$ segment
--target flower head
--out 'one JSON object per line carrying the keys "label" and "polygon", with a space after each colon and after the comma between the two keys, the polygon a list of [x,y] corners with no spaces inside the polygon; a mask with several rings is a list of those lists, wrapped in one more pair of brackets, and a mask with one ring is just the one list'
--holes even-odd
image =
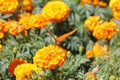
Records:
{"label": "flower head", "polygon": [[30,15],[22,17],[19,22],[19,23],[23,25],[25,29],[38,28],[43,28],[47,26],[50,22],[51,21],[47,19],[45,15],[35,14],[34,15]]}
{"label": "flower head", "polygon": [[23,31],[24,29],[23,25],[20,24],[16,21],[8,21],[6,24],[7,29],[8,28],[9,33],[15,36],[16,35],[17,35]]}
{"label": "flower head", "polygon": [[6,32],[5,23],[4,21],[0,20],[0,39],[4,37],[4,33]]}
{"label": "flower head", "polygon": [[34,8],[32,4],[32,0],[23,0],[22,9],[28,11],[30,11]]}
{"label": "flower head", "polygon": [[18,0],[0,0],[0,12],[4,14],[12,13],[16,11],[18,8]]}
{"label": "flower head", "polygon": [[36,65],[30,63],[27,63],[19,65],[15,68],[14,73],[16,77],[16,80],[24,80],[26,78],[30,78],[32,71],[39,71],[41,75],[42,73],[42,69],[41,68],[37,68]]}
{"label": "flower head", "polygon": [[95,57],[104,56],[108,54],[108,47],[106,45],[102,46],[98,43],[94,43],[96,44],[94,45],[92,51]]}
{"label": "flower head", "polygon": [[88,58],[92,58],[93,57],[93,53],[92,50],[86,50],[86,57]]}
{"label": "flower head", "polygon": [[69,6],[62,1],[51,1],[47,3],[42,9],[42,14],[47,16],[47,18],[53,21],[58,22],[62,21],[63,20],[67,17],[70,12],[70,10]]}
{"label": "flower head", "polygon": [[85,3],[91,4],[92,2],[92,0],[81,0],[80,3],[81,4],[87,4]]}
{"label": "flower head", "polygon": [[8,70],[13,76],[14,74],[14,70],[18,65],[22,64],[27,63],[27,61],[21,58],[17,58],[13,60],[9,63]]}
{"label": "flower head", "polygon": [[110,0],[110,1],[109,5],[112,10],[113,14],[113,17],[119,20],[120,20],[120,14],[119,16],[120,12],[120,8],[119,4],[120,6],[120,1],[118,0]]}
{"label": "flower head", "polygon": [[100,16],[91,16],[85,21],[85,25],[87,29],[88,30],[92,32],[94,31],[95,27],[98,23],[100,19]]}
{"label": "flower head", "polygon": [[110,22],[104,22],[100,24],[98,24],[95,28],[93,32],[93,36],[98,39],[109,39],[113,37],[116,33],[118,31],[117,24],[112,21]]}
{"label": "flower head", "polygon": [[48,46],[43,48],[37,51],[33,59],[33,62],[39,67],[45,69],[47,68],[54,69],[58,66],[61,66],[64,62],[66,59],[66,50],[59,46],[55,45],[50,45]]}

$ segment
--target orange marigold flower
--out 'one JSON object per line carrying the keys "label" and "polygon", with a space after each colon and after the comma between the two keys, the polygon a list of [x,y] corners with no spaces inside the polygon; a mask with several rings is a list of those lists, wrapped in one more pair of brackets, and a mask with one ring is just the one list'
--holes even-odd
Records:
{"label": "orange marigold flower", "polygon": [[48,68],[53,69],[54,69],[58,66],[61,66],[64,62],[66,59],[66,50],[59,46],[55,45],[50,45],[48,46],[43,48],[37,51],[33,59],[33,62],[39,67],[45,69],[50,69]]}
{"label": "orange marigold flower", "polygon": [[32,0],[23,0],[22,9],[28,11],[34,10],[32,9],[34,8],[32,4]]}
{"label": "orange marigold flower", "polygon": [[116,33],[118,31],[117,24],[112,21],[110,22],[104,22],[100,24],[98,24],[95,28],[93,32],[93,36],[98,39],[109,39],[113,37]]}
{"label": "orange marigold flower", "polygon": [[0,21],[0,39],[4,37],[5,32],[7,31],[5,26],[5,22],[1,20]]}
{"label": "orange marigold flower", "polygon": [[19,22],[19,23],[23,25],[25,29],[38,28],[43,28],[47,26],[50,22],[51,21],[47,19],[45,15],[35,14],[34,15],[26,16],[27,17],[22,17]]}
{"label": "orange marigold flower", "polygon": [[12,13],[16,11],[18,8],[18,0],[0,0],[0,12],[2,12],[4,14]]}
{"label": "orange marigold flower", "polygon": [[62,21],[67,17],[70,12],[70,10],[69,6],[62,1],[51,1],[47,3],[42,9],[42,14],[47,16],[47,18],[53,21],[58,22]]}
{"label": "orange marigold flower", "polygon": [[98,5],[99,1],[100,0],[93,0],[93,5],[96,5],[94,6]]}
{"label": "orange marigold flower", "polygon": [[93,54],[92,50],[86,50],[86,57],[89,58],[93,58]]}
{"label": "orange marigold flower", "polygon": [[88,30],[92,32],[94,31],[95,27],[98,23],[100,19],[100,16],[91,16],[85,21],[85,25],[87,29]]}
{"label": "orange marigold flower", "polygon": [[120,12],[120,8],[119,4],[120,6],[120,1],[118,0],[110,0],[110,1],[109,5],[112,10],[113,13],[113,17],[116,19],[120,20],[120,14],[119,16]]}
{"label": "orange marigold flower", "polygon": [[80,4],[84,4],[88,3],[88,4],[92,3],[92,0],[81,0],[80,3]]}
{"label": "orange marigold flower", "polygon": [[106,7],[107,5],[107,3],[102,1],[101,1],[97,4],[102,7]]}
{"label": "orange marigold flower", "polygon": [[36,68],[38,67],[34,64],[28,63],[23,64],[19,65],[15,68],[14,73],[16,77],[16,80],[24,80],[26,78],[30,78],[30,77],[32,73],[32,71],[39,71],[41,75],[42,73],[42,69],[40,68]]}
{"label": "orange marigold flower", "polygon": [[14,70],[18,65],[22,64],[27,63],[27,61],[21,58],[17,58],[13,60],[9,63],[8,70],[13,76],[14,74]]}
{"label": "orange marigold flower", "polygon": [[30,29],[32,28],[32,26],[30,26],[29,22],[28,24],[30,15],[25,15],[27,16],[20,15],[21,19],[20,17],[19,23],[23,25],[24,29],[27,29],[25,30]]}
{"label": "orange marigold flower", "polygon": [[102,46],[98,43],[94,43],[96,44],[94,45],[92,51],[95,57],[104,56],[108,54],[108,47],[106,45]]}
{"label": "orange marigold flower", "polygon": [[51,21],[47,19],[45,15],[44,15],[34,14],[36,15],[31,15],[29,18],[28,22],[31,27],[32,25],[34,29],[34,27],[38,28],[42,28],[47,26],[50,22]]}
{"label": "orange marigold flower", "polygon": [[6,27],[8,28],[9,33],[15,36],[16,35],[22,32],[24,29],[23,25],[19,24],[17,21],[8,21],[10,22],[6,23]]}

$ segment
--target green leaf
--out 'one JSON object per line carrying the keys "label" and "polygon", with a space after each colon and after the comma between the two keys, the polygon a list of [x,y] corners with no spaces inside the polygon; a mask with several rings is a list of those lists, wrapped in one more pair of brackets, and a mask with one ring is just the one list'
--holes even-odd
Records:
{"label": "green leaf", "polygon": [[12,14],[5,14],[5,15],[1,17],[4,19],[8,18],[14,15]]}

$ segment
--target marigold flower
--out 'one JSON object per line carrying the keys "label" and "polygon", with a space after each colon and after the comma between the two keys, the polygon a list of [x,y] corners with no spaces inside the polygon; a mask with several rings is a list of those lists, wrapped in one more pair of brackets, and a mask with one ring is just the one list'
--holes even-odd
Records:
{"label": "marigold flower", "polygon": [[107,5],[107,3],[102,1],[101,1],[97,4],[102,7],[106,7]]}
{"label": "marigold flower", "polygon": [[18,0],[0,0],[0,12],[2,12],[4,14],[12,13],[16,11],[18,8]]}
{"label": "marigold flower", "polygon": [[41,75],[42,73],[42,69],[41,68],[37,68],[35,64],[27,63],[19,65],[15,68],[14,73],[16,77],[16,80],[24,80],[26,78],[30,78],[32,71],[39,71]]}
{"label": "marigold flower", "polygon": [[100,0],[93,0],[93,5],[96,5],[94,6],[98,5],[99,1]]}
{"label": "marigold flower", "polygon": [[19,24],[17,21],[8,21],[10,22],[6,23],[6,27],[8,28],[9,33],[15,36],[16,35],[22,32],[24,29],[23,25]]}
{"label": "marigold flower", "polygon": [[2,50],[3,46],[0,44],[0,53]]}
{"label": "marigold flower", "polygon": [[120,8],[119,4],[120,6],[120,1],[118,0],[110,0],[110,1],[109,5],[112,10],[113,13],[113,17],[116,19],[120,20],[120,14],[119,16],[120,12]]}
{"label": "marigold flower", "polygon": [[0,39],[4,37],[4,33],[6,32],[5,27],[5,22],[1,20],[0,21]]}
{"label": "marigold flower", "polygon": [[39,28],[43,28],[47,26],[50,22],[51,21],[47,19],[45,15],[44,15],[34,14],[36,15],[31,15],[29,18],[28,22],[31,27],[32,25],[34,29],[34,27]]}
{"label": "marigold flower", "polygon": [[116,33],[118,31],[117,24],[112,21],[110,22],[104,22],[100,24],[98,24],[95,28],[93,32],[93,36],[98,39],[109,39],[113,37]]}
{"label": "marigold flower", "polygon": [[47,3],[42,9],[42,14],[47,16],[47,18],[53,21],[58,22],[62,21],[67,17],[70,12],[70,10],[69,6],[62,1],[51,1]]}
{"label": "marigold flower", "polygon": [[66,50],[59,46],[55,45],[52,45],[52,44],[48,46],[41,49],[37,51],[33,59],[33,61],[37,66],[38,67],[45,69],[54,69],[58,66],[61,66],[64,62],[66,59]]}
{"label": "marigold flower", "polygon": [[81,4],[87,4],[85,3],[91,4],[92,2],[92,0],[81,0],[80,3]]}
{"label": "marigold flower", "polygon": [[24,16],[20,15],[21,19],[20,17],[19,23],[22,24],[25,30],[33,28],[32,27],[32,25],[31,27],[29,23],[28,23],[30,15],[28,15]]}
{"label": "marigold flower", "polygon": [[92,50],[86,50],[86,57],[89,58],[93,58],[93,54]]}
{"label": "marigold flower", "polygon": [[81,4],[91,4],[95,6],[100,5],[98,6],[105,7],[107,6],[107,3],[99,0],[81,0],[80,3]]}
{"label": "marigold flower", "polygon": [[85,21],[85,25],[87,29],[88,30],[92,32],[94,31],[95,27],[98,23],[100,19],[100,16],[91,16]]}
{"label": "marigold flower", "polygon": [[22,64],[27,63],[27,61],[21,58],[17,58],[13,60],[9,63],[8,70],[13,76],[14,74],[14,70],[18,65]]}
{"label": "marigold flower", "polygon": [[51,21],[47,19],[45,15],[35,14],[36,15],[25,16],[27,17],[22,17],[19,22],[19,23],[23,25],[25,29],[38,28],[43,28],[47,26],[50,22]]}
{"label": "marigold flower", "polygon": [[32,4],[32,0],[23,0],[22,9],[28,11],[34,10],[32,9],[34,8]]}
{"label": "marigold flower", "polygon": [[94,43],[96,44],[94,45],[92,51],[95,57],[104,56],[108,54],[108,47],[106,45],[102,46],[98,43]]}

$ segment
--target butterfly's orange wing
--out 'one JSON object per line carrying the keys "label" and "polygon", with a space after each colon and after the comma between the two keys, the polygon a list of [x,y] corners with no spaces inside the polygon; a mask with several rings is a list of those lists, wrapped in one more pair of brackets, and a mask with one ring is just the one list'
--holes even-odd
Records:
{"label": "butterfly's orange wing", "polygon": [[59,43],[63,41],[65,39],[71,35],[78,30],[76,29],[75,29],[71,31],[58,37],[56,39],[57,42]]}

